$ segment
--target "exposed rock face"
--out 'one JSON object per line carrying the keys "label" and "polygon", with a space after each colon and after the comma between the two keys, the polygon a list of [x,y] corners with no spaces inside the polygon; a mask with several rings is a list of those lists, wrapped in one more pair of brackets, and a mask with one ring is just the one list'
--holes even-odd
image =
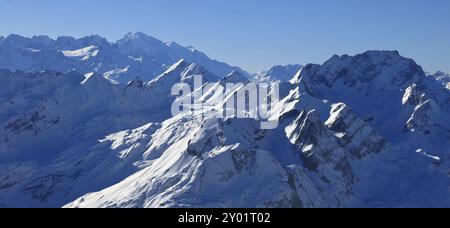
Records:
{"label": "exposed rock face", "polygon": [[388,52],[370,51],[363,54],[352,56],[334,56],[322,65],[309,64],[303,68],[301,74],[298,74],[293,80],[293,82],[300,82],[300,79],[307,80],[307,83],[317,85],[322,84],[329,88],[333,87],[338,82],[340,82],[348,87],[359,87],[369,82],[378,89],[383,88],[402,87],[411,81],[416,80],[425,75],[421,68],[412,60],[401,57],[398,52]]}
{"label": "exposed rock face", "polygon": [[432,100],[428,100],[423,103],[417,105],[411,117],[408,121],[406,125],[407,129],[413,131],[418,131],[423,133],[427,135],[431,134],[431,129],[433,128],[434,120],[434,113],[439,112],[439,108]]}
{"label": "exposed rock face", "polygon": [[425,95],[423,91],[419,87],[417,84],[414,84],[409,87],[406,90],[402,100],[402,104],[405,105],[409,105],[415,107],[423,102],[423,98]]}
{"label": "exposed rock face", "polygon": [[299,116],[295,119],[293,123],[286,128],[287,135],[293,144],[300,148],[306,167],[315,172],[321,164],[332,164],[336,165],[343,157],[343,151],[337,150],[339,147],[335,138],[327,128],[321,123],[320,118],[314,110],[308,112],[302,111]]}
{"label": "exposed rock face", "polygon": [[[344,151],[347,151],[357,158],[362,158],[370,154],[378,153],[382,151],[386,145],[386,141],[380,136],[366,123],[360,119],[343,103],[333,104],[330,117],[325,123],[334,133],[339,140],[340,144],[344,147]],[[370,120],[366,121],[370,123]]]}

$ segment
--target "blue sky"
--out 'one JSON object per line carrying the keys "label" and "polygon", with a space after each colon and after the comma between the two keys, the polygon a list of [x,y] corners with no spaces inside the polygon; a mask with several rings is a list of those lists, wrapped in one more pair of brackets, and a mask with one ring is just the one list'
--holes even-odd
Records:
{"label": "blue sky", "polygon": [[450,1],[446,0],[302,0],[38,0],[0,0],[0,35],[4,36],[13,33],[29,36],[43,34],[53,37],[68,35],[79,37],[92,34],[99,34],[114,42],[129,31],[141,31],[163,40],[173,40],[184,45],[192,45],[212,57],[254,72],[266,69],[273,65],[293,63],[322,63],[334,54],[356,54],[370,49],[399,50],[402,55],[413,58],[428,71],[442,70],[450,72]]}

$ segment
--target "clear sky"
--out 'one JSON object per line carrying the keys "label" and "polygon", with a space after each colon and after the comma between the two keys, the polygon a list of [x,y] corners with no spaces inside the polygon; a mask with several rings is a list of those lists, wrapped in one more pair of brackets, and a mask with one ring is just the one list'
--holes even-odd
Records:
{"label": "clear sky", "polygon": [[141,31],[163,40],[172,40],[186,46],[191,45],[204,52],[211,57],[241,67],[252,72],[257,72],[277,64],[300,63],[321,63],[334,54],[356,54],[370,49],[399,50],[402,55],[413,58],[428,71],[442,70],[450,72],[450,0],[251,0],[0,0],[0,35],[4,36],[13,33],[29,36],[41,34],[48,35],[54,38],[61,35],[69,35],[77,37],[93,34],[101,35],[114,42],[128,32]]}

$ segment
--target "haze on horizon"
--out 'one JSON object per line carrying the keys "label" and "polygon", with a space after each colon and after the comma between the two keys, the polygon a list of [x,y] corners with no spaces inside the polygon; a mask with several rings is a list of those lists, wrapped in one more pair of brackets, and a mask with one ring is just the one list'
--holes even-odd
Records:
{"label": "haze on horizon", "polygon": [[64,35],[79,37],[94,34],[100,35],[114,42],[129,32],[140,31],[162,40],[172,40],[186,46],[193,46],[215,59],[239,66],[251,72],[259,72],[277,64],[294,64],[321,63],[335,54],[355,54],[370,50],[398,50],[403,56],[412,58],[426,70],[431,72],[440,70],[450,72],[450,4],[449,0],[432,0],[428,1],[414,0],[368,0],[364,1],[352,0],[335,1],[331,0],[307,1],[293,1],[289,0],[267,1],[247,0],[243,1],[207,0],[153,0],[149,1],[129,0],[100,0],[92,1],[84,0],[70,1],[48,0],[0,0],[0,19],[2,23],[0,35],[17,34],[26,36],[41,35],[48,35],[53,38]]}

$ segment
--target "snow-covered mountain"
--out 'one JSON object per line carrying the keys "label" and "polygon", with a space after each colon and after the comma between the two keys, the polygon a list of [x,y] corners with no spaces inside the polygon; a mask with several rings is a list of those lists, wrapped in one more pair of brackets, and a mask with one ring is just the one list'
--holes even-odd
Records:
{"label": "snow-covered mountain", "polygon": [[[322,65],[307,64],[288,82],[282,82],[280,87],[282,99],[273,106],[270,115],[280,123],[276,129],[262,131],[256,119],[226,119],[191,117],[183,113],[171,117],[170,106],[175,99],[170,93],[171,86],[179,82],[192,84],[194,75],[203,75],[203,91],[228,82],[248,83],[246,77],[237,70],[227,76],[218,76],[206,67],[186,59],[177,61],[151,80],[136,77],[127,84],[115,85],[98,74],[60,73],[53,71],[34,73],[0,71],[0,159],[0,205],[8,207],[286,207],[442,207],[450,205],[449,179],[450,137],[450,93],[441,80],[426,75],[414,61],[400,56],[398,52],[372,51],[354,56],[335,56]],[[82,51],[64,53],[73,56],[95,56],[95,51],[89,48]],[[207,93],[202,99],[213,100],[217,98]],[[239,93],[240,86],[228,94]],[[134,48],[127,46],[131,54]]]}
{"label": "snow-covered mountain", "polygon": [[300,65],[286,65],[284,66],[279,65],[272,67],[270,70],[264,71],[254,75],[255,80],[261,82],[285,82],[290,81],[295,74],[304,66]]}
{"label": "snow-covered mountain", "polygon": [[446,73],[440,71],[430,75],[432,77],[433,77],[440,82],[449,90],[450,90],[450,75]]}
{"label": "snow-covered mountain", "polygon": [[230,66],[224,63],[212,60],[202,53],[192,47],[184,47],[174,42],[164,42],[143,33],[138,32],[128,34],[114,44],[99,36],[91,36],[78,39],[70,37],[60,37],[55,40],[45,36],[38,36],[27,38],[17,35],[12,35],[0,39],[0,69],[18,70],[39,72],[45,70],[51,70],[62,72],[76,71],[83,74],[94,73],[100,74],[114,83],[126,84],[138,76],[145,80],[150,80],[164,71],[170,66],[181,59],[201,65],[221,78],[234,71],[238,71],[245,75],[249,74],[239,68]]}
{"label": "snow-covered mountain", "polygon": [[[169,94],[173,83],[181,81],[188,82],[193,75],[203,75],[206,80],[219,81],[221,79],[206,71],[203,67],[183,61],[179,61],[151,82],[145,82],[138,78],[125,85],[116,85],[97,74],[85,76],[75,72],[64,74],[49,71],[38,73],[13,72],[6,70],[0,71],[0,76],[3,82],[0,86],[0,167],[0,202],[7,206],[60,206],[88,192],[103,189],[121,180],[136,171],[147,162],[137,151],[144,153],[148,139],[160,126],[162,122],[171,117],[170,107],[175,98]],[[161,149],[176,139],[169,135],[165,138],[159,138]],[[120,145],[126,141],[129,147]],[[126,137],[122,143],[120,137]],[[142,139],[135,138],[138,134]]]}

